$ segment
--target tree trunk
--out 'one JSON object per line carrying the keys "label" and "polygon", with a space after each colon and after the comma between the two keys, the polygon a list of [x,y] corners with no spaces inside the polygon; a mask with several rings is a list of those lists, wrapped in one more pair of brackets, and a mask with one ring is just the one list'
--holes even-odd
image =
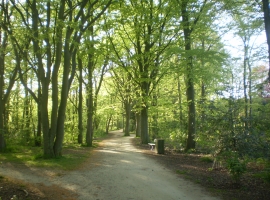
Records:
{"label": "tree trunk", "polygon": [[30,103],[29,98],[30,98],[27,90],[25,90],[24,108],[24,124],[23,131],[24,129],[25,139],[27,143],[29,141],[31,136],[30,123],[30,117],[31,119],[30,112]]}
{"label": "tree trunk", "polygon": [[[186,78],[186,91],[188,106],[188,137],[187,139],[186,150],[193,149],[195,148],[195,130],[196,132],[195,125],[195,121],[196,123],[195,116],[196,111],[195,108],[195,92],[193,80],[193,69],[192,56],[190,56],[186,58],[187,71]],[[190,51],[191,49],[191,35],[192,31],[190,27],[189,14],[187,10],[187,7],[188,1],[184,1],[183,3],[182,1],[182,16],[185,45],[185,51]]]}
{"label": "tree trunk", "polygon": [[[31,136],[30,123],[30,104],[29,97],[30,99],[29,94],[27,88],[24,88],[25,95],[24,100],[23,115],[23,119],[24,121],[22,125],[22,129],[24,133],[25,138],[25,142],[28,142],[29,141]],[[26,79],[25,82],[28,82],[28,77],[26,74],[25,79]]]}
{"label": "tree trunk", "polygon": [[64,137],[64,124],[66,116],[66,110],[68,94],[67,81],[68,80],[63,80],[62,85],[61,99],[58,111],[58,115],[57,128],[56,137],[54,145],[54,152],[56,157],[62,156],[62,148]]}
{"label": "tree trunk", "polygon": [[183,115],[182,99],[182,95],[181,86],[179,74],[177,78],[178,94],[179,110],[179,120],[180,130],[184,130]]}
{"label": "tree trunk", "polygon": [[[41,134],[42,130],[42,126],[41,111],[40,107],[41,103],[40,105],[41,93],[41,87],[39,82],[38,84],[38,94],[36,99],[34,98],[36,100],[37,106],[37,125],[38,126],[34,127],[35,139],[34,137],[35,142],[35,146],[41,146],[41,139],[42,135]],[[35,124],[35,122],[32,123]]]}
{"label": "tree trunk", "polygon": [[[94,66],[93,57],[94,57],[93,53],[89,53],[88,56],[88,63],[87,67],[88,71],[88,82],[87,89],[88,95],[87,102],[87,127],[86,140],[87,146],[92,146],[93,132],[93,115],[94,111],[93,96],[93,74]],[[93,28],[91,25],[90,30],[90,31],[93,37]],[[90,47],[93,51],[94,49],[94,45],[90,43]],[[91,39],[93,39],[92,37]]]}
{"label": "tree trunk", "polygon": [[5,137],[4,136],[5,132],[3,120],[3,116],[2,111],[3,113],[3,106],[2,101],[1,99],[0,112],[0,152],[1,152],[5,151],[6,147]]}
{"label": "tree trunk", "polygon": [[188,108],[188,135],[186,147],[186,150],[193,149],[195,148],[195,130],[196,132],[195,125],[195,121],[196,123],[195,116],[195,112],[196,114],[195,107],[195,93],[194,84],[190,77],[189,76],[187,83],[187,88],[186,92],[187,96]]}
{"label": "tree trunk", "polygon": [[262,0],[263,5],[264,19],[265,28],[267,41],[268,47],[268,66],[269,64],[268,69],[269,67],[268,76],[268,82],[270,82],[270,15],[269,0]]}
{"label": "tree trunk", "polygon": [[204,103],[205,105],[206,97],[206,88],[204,82],[205,81],[202,81],[201,86],[201,102],[202,106],[201,117],[201,121],[203,125],[202,124],[202,128],[204,126],[205,118],[206,118],[205,109],[203,107]]}
{"label": "tree trunk", "polygon": [[108,119],[106,121],[106,134],[110,133],[109,132],[109,128],[111,123],[112,117],[112,115],[110,115]]}
{"label": "tree trunk", "polygon": [[122,117],[122,125],[123,131],[121,132],[125,132],[125,116],[123,112]]}
{"label": "tree trunk", "polygon": [[[0,53],[0,152],[3,152],[6,148],[6,144],[4,134],[5,134],[4,125],[4,111],[5,111],[4,107],[5,105],[3,100],[4,96],[4,80],[5,62],[5,52],[4,50],[7,44],[7,34],[2,34],[1,27],[0,29],[0,43],[2,51],[1,49]],[[0,17],[2,17],[1,15]],[[3,37],[5,38],[2,38]]]}
{"label": "tree trunk", "polygon": [[92,85],[92,79],[88,84],[88,96],[87,103],[88,101],[87,106],[87,127],[86,138],[86,142],[87,146],[92,146],[93,132],[93,102]]}
{"label": "tree trunk", "polygon": [[78,137],[78,143],[81,144],[83,143],[83,105],[82,107],[83,103],[82,89],[83,90],[82,84],[83,80],[82,65],[82,61],[79,57],[78,61],[79,75],[78,82],[79,80],[79,95],[78,112],[78,128],[79,132]]}
{"label": "tree trunk", "polygon": [[244,106],[244,111],[245,115],[244,122],[245,131],[249,130],[248,129],[248,102],[247,85],[247,69],[248,53],[248,47],[246,43],[246,39],[247,38],[243,39],[244,43],[244,58],[243,67],[244,65],[243,80],[244,96],[245,105]]}
{"label": "tree trunk", "polygon": [[[205,123],[206,115],[204,105],[205,105],[206,97],[206,88],[204,80],[202,80],[201,83],[201,103],[200,101],[201,109],[201,117],[200,126],[201,132],[204,132],[205,130]],[[203,38],[202,43],[202,48],[204,52],[205,50],[205,42]],[[205,62],[203,57],[201,61],[202,65],[203,70],[205,67]]]}
{"label": "tree trunk", "polygon": [[149,135],[151,135],[151,139],[153,140],[157,138],[158,136],[158,130],[159,132],[158,123],[158,117],[157,102],[157,95],[155,91],[154,94],[152,98],[152,103],[151,105],[154,109],[153,108],[154,112],[152,115],[152,129],[151,127],[152,133]]}
{"label": "tree trunk", "polygon": [[47,101],[48,97],[45,91],[44,92],[45,88],[44,87],[42,97],[40,103],[40,109],[42,125],[43,137],[43,156],[46,158],[51,158],[55,157],[54,151],[53,148],[53,139],[52,135],[51,130],[49,127],[48,112],[46,104],[47,105],[46,99]]}
{"label": "tree trunk", "polygon": [[[66,114],[67,101],[70,88],[75,75],[76,68],[77,64],[76,60],[77,50],[76,48],[72,48],[73,44],[69,41],[72,41],[71,37],[74,29],[72,27],[68,26],[66,29],[65,37],[64,52],[64,58],[63,69],[62,82],[61,95],[60,104],[58,109],[57,122],[57,132],[55,133],[54,152],[57,157],[62,155],[62,148],[64,137],[64,129]],[[65,0],[63,0],[59,11],[60,15],[61,13],[61,20],[64,15],[61,9],[62,5],[64,10]],[[69,15],[69,21],[72,21],[72,12],[70,12]],[[62,48],[59,45],[57,53],[59,53]],[[80,38],[77,38],[76,42],[80,42]],[[70,2],[69,6],[72,7],[71,2]],[[59,62],[60,60],[61,56],[60,58],[59,56]],[[58,63],[57,65],[59,69],[59,67]]]}
{"label": "tree trunk", "polygon": [[125,125],[124,134],[125,132],[124,136],[128,136],[130,135],[129,130],[130,132],[130,122],[131,110],[131,106],[129,100],[125,100],[124,102],[125,112]]}
{"label": "tree trunk", "polygon": [[149,142],[148,127],[148,107],[146,106],[144,107],[142,107],[141,114],[141,143],[143,144],[147,144]]}
{"label": "tree trunk", "polygon": [[[1,48],[0,55],[0,152],[6,151],[6,147],[5,134],[7,130],[7,124],[4,123],[8,121],[7,118],[6,113],[9,113],[6,109],[6,104],[8,103],[10,94],[11,91],[15,82],[15,81],[20,63],[17,62],[14,70],[12,75],[10,77],[9,82],[5,88],[5,76],[4,78],[5,72],[5,61],[6,49],[8,42],[8,36],[6,32],[2,33],[1,26],[0,29],[0,44]],[[16,54],[16,59],[18,59],[18,54]],[[16,51],[14,47],[14,52]]]}
{"label": "tree trunk", "polygon": [[41,146],[41,138],[42,126],[41,117],[41,113],[39,104],[38,102],[37,116],[37,120],[38,118],[37,123],[37,129],[35,139],[35,146]]}
{"label": "tree trunk", "polygon": [[248,94],[249,98],[249,117],[248,115],[249,119],[249,127],[252,128],[252,68],[250,63],[249,60],[247,62],[249,74],[248,76],[249,90]]}
{"label": "tree trunk", "polygon": [[140,112],[136,112],[136,137],[141,137],[141,113]]}
{"label": "tree trunk", "polygon": [[[50,158],[55,157],[54,151],[53,149],[54,135],[56,131],[50,128],[48,108],[49,89],[50,69],[50,54],[47,55],[47,71],[44,70],[45,67],[43,63],[43,58],[41,54],[41,50],[39,40],[39,28],[38,30],[39,22],[39,15],[37,7],[37,1],[33,0],[31,5],[32,15],[32,23],[33,39],[32,37],[33,45],[33,52],[35,52],[35,56],[37,61],[37,67],[38,81],[41,87],[41,94],[40,99],[38,99],[39,106],[41,114],[42,127],[43,133],[43,153],[45,158]],[[54,88],[52,85],[52,95],[55,99],[59,96],[54,94]],[[52,110],[55,111],[54,105],[56,103],[54,98],[53,101],[53,105]],[[60,37],[57,46],[62,46]],[[53,120],[52,123],[55,123],[54,116],[52,112],[51,116]],[[50,48],[50,44],[47,44],[47,53]],[[48,5],[48,14],[50,11]],[[53,71],[56,71],[56,65]],[[51,16],[47,16],[48,18]]]}
{"label": "tree trunk", "polygon": [[[0,152],[1,152],[5,151],[6,147],[5,137],[4,136],[5,132],[4,121],[4,103],[3,99],[4,93],[3,95],[4,89],[4,66],[5,62],[4,61],[4,53],[1,53],[0,51]],[[1,31],[0,34],[0,43],[2,46],[1,35]]]}

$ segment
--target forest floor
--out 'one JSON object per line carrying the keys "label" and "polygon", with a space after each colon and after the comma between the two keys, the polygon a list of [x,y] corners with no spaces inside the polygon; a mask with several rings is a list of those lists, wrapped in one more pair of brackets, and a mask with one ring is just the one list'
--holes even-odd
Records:
{"label": "forest floor", "polygon": [[186,179],[199,184],[206,188],[207,190],[225,200],[270,200],[270,184],[259,178],[255,175],[262,170],[262,166],[254,165],[248,165],[248,169],[241,179],[239,183],[236,184],[232,179],[227,170],[223,167],[216,169],[212,169],[214,163],[210,162],[206,162],[200,159],[206,155],[200,154],[192,154],[178,153],[170,149],[166,148],[164,155],[160,154],[156,154],[149,151],[148,145],[142,145],[139,138],[133,138],[133,144],[136,148],[143,149],[143,153],[151,158],[156,160],[167,168],[175,172]]}
{"label": "forest floor", "polygon": [[[249,168],[248,172],[242,178],[240,184],[234,184],[226,169],[214,170],[208,170],[212,168],[212,163],[204,162],[201,160],[202,155],[194,154],[183,154],[174,152],[166,148],[165,154],[157,154],[149,149],[148,145],[142,145],[138,138],[131,137],[128,139],[137,150],[137,154],[141,154],[150,160],[158,163],[169,171],[173,172],[176,176],[192,182],[199,187],[202,187],[215,196],[227,200],[270,200],[270,185],[253,175],[261,169],[254,167]],[[38,170],[31,173],[35,173],[35,177],[38,176],[37,171],[41,174],[39,178],[45,178],[44,180],[40,179],[37,181],[30,180],[31,176],[29,176],[29,180],[20,178],[15,174],[6,174],[0,173],[0,197],[4,200],[10,200],[15,194],[19,200],[51,200],[56,199],[75,200],[80,199],[77,190],[69,189],[73,186],[67,184],[63,188],[64,180],[65,172],[53,171],[55,172],[49,172],[45,169]],[[115,160],[111,160],[111,162],[104,162],[104,155],[113,149],[104,148],[104,143],[101,141],[101,146],[92,152],[98,155],[98,151],[105,153],[102,157],[100,155],[89,163],[86,163],[78,169],[80,171],[93,169],[95,167],[109,167],[108,170],[114,170]],[[2,164],[12,169],[14,173],[21,171],[23,175],[29,173],[29,170],[34,170],[23,166],[15,166],[11,164],[0,163],[0,168]],[[159,173],[156,168],[143,168],[136,172],[138,176],[143,170],[149,173],[155,170],[155,173]],[[88,174],[89,180],[98,179],[102,176],[102,173],[106,176],[106,171],[104,172],[100,171],[99,175],[92,177]],[[97,191],[104,192],[101,187],[106,182],[99,182],[100,185],[95,185]],[[62,180],[51,184],[47,184],[47,179],[54,179],[57,178]],[[95,193],[92,199],[109,199],[109,198],[98,196],[97,192],[93,192]],[[123,149],[114,150],[113,148],[114,153],[110,155],[119,155],[116,153],[124,153]],[[82,184],[91,184],[81,181],[84,175],[83,173],[79,181]],[[74,176],[70,176],[70,180],[74,181]],[[128,157],[126,158],[121,162],[127,162]],[[126,167],[121,169],[122,171],[126,171]],[[115,190],[119,188],[110,188],[110,190]],[[189,183],[183,183],[185,184],[190,187]],[[125,187],[122,192],[127,190]],[[129,199],[127,198],[118,198],[119,199]],[[208,199],[207,197],[199,199]],[[47,177],[43,177],[45,173]],[[75,154],[79,152],[74,151]],[[130,155],[128,152],[126,156]],[[199,191],[194,191],[195,193]],[[87,186],[79,186],[83,187]]]}

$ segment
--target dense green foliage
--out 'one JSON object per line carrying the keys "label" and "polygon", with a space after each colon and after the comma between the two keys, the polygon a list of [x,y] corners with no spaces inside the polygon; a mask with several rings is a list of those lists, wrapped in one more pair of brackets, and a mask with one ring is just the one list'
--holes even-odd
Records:
{"label": "dense green foliage", "polygon": [[[262,5],[255,1],[245,2],[235,1],[195,1],[191,0],[175,1],[162,0],[158,1],[105,1],[101,3],[86,1],[33,1],[18,3],[11,1],[2,1],[0,10],[0,85],[1,89],[0,122],[0,150],[5,151],[14,145],[43,146],[43,156],[48,157],[57,157],[62,155],[62,144],[77,143],[92,146],[92,140],[103,136],[113,129],[124,129],[124,134],[129,135],[131,131],[141,138],[143,144],[158,138],[163,138],[175,149],[208,153],[214,156],[234,152],[235,156],[229,160],[228,167],[237,181],[246,167],[240,162],[243,157],[269,159],[270,155],[270,118],[269,85],[266,81],[268,71],[266,41],[258,42],[257,37],[262,38],[263,23],[262,16]],[[242,42],[235,44],[225,40],[225,36],[230,35]],[[229,46],[237,48],[232,50]]]}

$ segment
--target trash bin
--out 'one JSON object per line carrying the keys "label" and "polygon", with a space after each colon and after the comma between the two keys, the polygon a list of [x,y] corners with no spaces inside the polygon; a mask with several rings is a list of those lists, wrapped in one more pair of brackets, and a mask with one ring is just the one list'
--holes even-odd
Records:
{"label": "trash bin", "polygon": [[164,139],[156,139],[156,141],[155,150],[157,154],[164,154]]}

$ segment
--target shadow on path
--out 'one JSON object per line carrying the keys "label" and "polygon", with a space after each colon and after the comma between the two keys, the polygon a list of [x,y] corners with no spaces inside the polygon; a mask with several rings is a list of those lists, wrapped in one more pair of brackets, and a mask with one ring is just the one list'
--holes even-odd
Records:
{"label": "shadow on path", "polygon": [[48,186],[56,185],[69,191],[75,192],[78,196],[77,200],[126,200],[130,199],[141,200],[147,200],[151,199],[160,200],[175,200],[179,199],[188,200],[214,200],[218,199],[207,194],[203,188],[179,177],[177,174],[173,173],[157,162],[143,155],[140,150],[135,148],[130,142],[134,135],[123,137],[124,133],[120,131],[112,131],[107,138],[100,143],[100,147],[93,150],[89,159],[77,170],[65,172],[56,176],[50,176],[45,174],[56,173],[37,168],[25,169],[21,171],[15,168],[4,168],[0,166],[0,173],[32,183],[41,183]]}

